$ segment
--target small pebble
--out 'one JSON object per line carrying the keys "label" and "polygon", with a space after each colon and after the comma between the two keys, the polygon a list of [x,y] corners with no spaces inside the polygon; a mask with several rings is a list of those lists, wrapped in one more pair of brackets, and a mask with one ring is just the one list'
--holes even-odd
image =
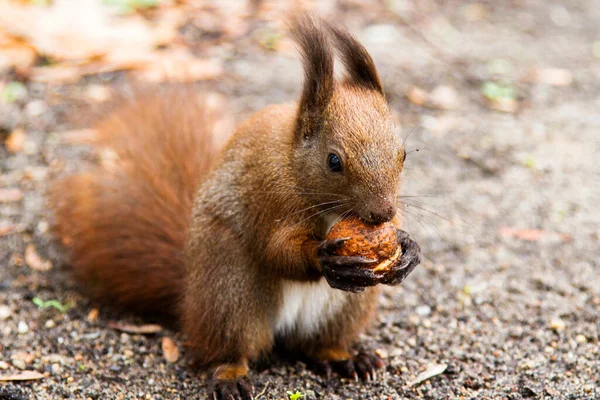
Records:
{"label": "small pebble", "polygon": [[17,326],[17,330],[19,334],[24,334],[28,332],[29,330],[29,328],[27,324],[23,321],[19,321]]}
{"label": "small pebble", "polygon": [[11,309],[7,306],[3,306],[0,306],[0,320],[4,320],[8,319],[11,315],[12,313]]}
{"label": "small pebble", "polygon": [[0,369],[5,370],[9,368],[9,364],[8,363],[4,361],[0,361]]}
{"label": "small pebble", "polygon": [[565,322],[562,319],[558,318],[553,318],[551,321],[550,325],[551,329],[552,329],[558,332],[564,330],[566,326]]}
{"label": "small pebble", "polygon": [[54,328],[56,325],[55,321],[51,319],[49,320],[47,320],[44,326],[49,329]]}
{"label": "small pebble", "polygon": [[59,374],[61,370],[60,364],[56,363],[55,363],[51,365],[51,369],[53,374]]}
{"label": "small pebble", "polygon": [[583,335],[579,334],[580,335],[577,335],[575,339],[577,343],[585,343],[587,342],[587,338]]}
{"label": "small pebble", "polygon": [[430,309],[432,308],[427,305],[421,305],[423,306],[418,306],[415,310],[416,313],[420,316],[426,316],[430,315],[432,310]]}
{"label": "small pebble", "polygon": [[26,363],[24,360],[20,359],[15,359],[11,361],[12,365],[19,369],[23,370],[26,369]]}

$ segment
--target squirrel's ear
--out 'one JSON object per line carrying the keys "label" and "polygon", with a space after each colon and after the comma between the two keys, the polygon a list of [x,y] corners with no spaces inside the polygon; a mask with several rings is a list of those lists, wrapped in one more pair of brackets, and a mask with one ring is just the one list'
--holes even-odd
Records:
{"label": "squirrel's ear", "polygon": [[290,20],[291,31],[298,45],[302,58],[304,70],[304,80],[301,98],[299,103],[298,118],[299,128],[305,137],[311,136],[318,128],[318,124],[322,117],[323,112],[331,100],[334,89],[334,55],[328,37],[323,28],[321,21],[307,14],[302,14]]}
{"label": "squirrel's ear", "polygon": [[384,91],[374,63],[369,53],[349,32],[344,29],[328,24],[327,26],[332,33],[335,40],[336,47],[340,52],[341,59],[346,69],[348,76],[348,80],[352,83],[378,92],[384,95]]}

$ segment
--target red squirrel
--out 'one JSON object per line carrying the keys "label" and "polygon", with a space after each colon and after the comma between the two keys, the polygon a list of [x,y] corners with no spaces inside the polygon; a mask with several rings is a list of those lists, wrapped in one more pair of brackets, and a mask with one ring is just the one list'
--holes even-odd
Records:
{"label": "red squirrel", "polygon": [[[193,358],[201,365],[212,370],[211,399],[252,399],[247,363],[272,350],[275,342],[314,361],[329,377],[333,371],[345,377],[371,379],[384,362],[372,353],[353,354],[351,349],[374,316],[379,284],[399,285],[420,261],[420,248],[401,228],[400,204],[401,174],[406,155],[401,138],[394,125],[373,60],[364,47],[347,31],[305,14],[293,20],[291,30],[302,56],[305,77],[298,103],[269,106],[242,123],[220,152],[215,151],[212,121],[191,91],[173,92],[141,97],[106,116],[98,125],[99,145],[110,147],[117,156],[111,166],[63,178],[50,189],[49,200],[55,215],[55,231],[67,243],[74,274],[91,295],[130,310],[164,314],[176,318],[188,339]],[[327,230],[336,220],[352,213],[368,223],[393,222],[403,254],[389,271],[378,273],[356,265],[369,260],[335,255],[343,240],[325,241]],[[338,52],[347,74],[342,80],[334,79],[334,51]]]}

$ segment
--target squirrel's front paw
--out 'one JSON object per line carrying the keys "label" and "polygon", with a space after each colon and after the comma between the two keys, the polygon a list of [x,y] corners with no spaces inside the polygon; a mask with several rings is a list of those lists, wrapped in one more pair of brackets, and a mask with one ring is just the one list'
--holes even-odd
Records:
{"label": "squirrel's front paw", "polygon": [[347,239],[338,239],[334,240],[326,240],[319,245],[317,252],[322,269],[322,273],[331,287],[342,290],[356,293],[361,292],[367,287],[377,285],[381,280],[383,275],[374,273],[368,266],[378,263],[378,261],[359,256],[340,256],[335,254],[336,250],[340,249]]}
{"label": "squirrel's front paw", "polygon": [[397,285],[401,283],[420,262],[420,246],[413,240],[409,236],[404,230],[397,230],[398,243],[401,247],[402,251],[402,255],[398,260],[385,275],[381,282],[381,283],[389,285]]}

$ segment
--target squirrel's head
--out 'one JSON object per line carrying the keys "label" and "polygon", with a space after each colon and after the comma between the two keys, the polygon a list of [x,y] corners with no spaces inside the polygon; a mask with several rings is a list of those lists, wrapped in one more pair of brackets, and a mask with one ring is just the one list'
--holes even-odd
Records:
{"label": "squirrel's head", "polygon": [[[294,21],[293,32],[302,54],[305,73],[304,87],[298,106],[294,143],[298,187],[324,210],[329,209],[336,214],[352,211],[366,221],[375,223],[389,221],[396,215],[400,185],[400,178],[406,153],[400,136],[395,128],[373,60],[363,46],[345,30],[323,24],[308,16],[303,16]],[[334,56],[331,42],[338,51],[346,70],[346,76],[341,82],[334,79]]]}

